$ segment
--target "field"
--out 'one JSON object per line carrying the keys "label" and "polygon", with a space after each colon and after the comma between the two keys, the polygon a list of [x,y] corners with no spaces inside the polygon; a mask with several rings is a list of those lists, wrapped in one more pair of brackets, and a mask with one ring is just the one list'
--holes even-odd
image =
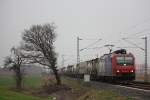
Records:
{"label": "field", "polygon": [[56,100],[136,100],[130,97],[125,97],[118,94],[110,90],[100,90],[90,87],[90,85],[86,83],[82,82],[84,81],[73,80],[70,78],[66,77],[62,77],[62,80],[63,84],[64,84],[70,88],[66,90],[66,89],[59,91],[53,92],[55,93],[47,94],[46,96],[42,97],[32,94],[36,91],[38,91],[40,90],[43,83],[42,82],[42,77],[33,76],[27,77],[26,76],[23,83],[24,90],[20,91],[22,92],[15,91],[13,87],[15,86],[13,78],[9,76],[0,76],[0,100],[54,100],[53,98],[57,98]]}
{"label": "field", "polygon": [[73,88],[72,91],[73,92],[78,91],[80,96],[77,100],[136,100],[130,97],[125,97],[118,94],[111,90],[101,90],[91,87],[91,85],[87,83],[82,82],[84,81],[77,80],[73,80],[69,78],[65,77],[63,80],[64,83],[69,85]]}
{"label": "field", "polygon": [[32,89],[35,90],[33,89],[38,89],[40,87],[41,83],[41,78],[39,77],[33,76],[35,77],[27,77],[24,79],[24,83],[23,86],[28,90],[24,90],[20,92],[14,90],[13,88],[15,85],[15,83],[12,77],[8,76],[10,77],[6,76],[0,76],[0,100],[52,100],[51,98],[53,97],[42,98],[35,96],[31,95],[30,93]]}

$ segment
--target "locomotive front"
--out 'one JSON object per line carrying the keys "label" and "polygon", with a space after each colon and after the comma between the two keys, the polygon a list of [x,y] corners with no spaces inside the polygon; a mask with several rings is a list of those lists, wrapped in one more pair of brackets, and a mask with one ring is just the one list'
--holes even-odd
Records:
{"label": "locomotive front", "polygon": [[113,75],[116,76],[117,79],[122,80],[134,80],[135,78],[135,60],[134,56],[130,53],[127,54],[125,50],[123,50],[119,52],[114,52],[112,55],[112,61]]}

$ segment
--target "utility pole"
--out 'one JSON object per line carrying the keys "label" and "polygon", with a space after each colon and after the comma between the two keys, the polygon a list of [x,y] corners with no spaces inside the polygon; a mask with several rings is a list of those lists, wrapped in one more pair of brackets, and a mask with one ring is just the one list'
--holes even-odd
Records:
{"label": "utility pole", "polygon": [[64,67],[64,55],[62,55],[62,67]]}
{"label": "utility pole", "polygon": [[80,62],[80,50],[79,45],[79,41],[82,40],[81,38],[77,37],[77,67]]}
{"label": "utility pole", "polygon": [[145,70],[144,81],[147,82],[148,82],[147,67],[147,37],[142,38],[145,40]]}
{"label": "utility pole", "polygon": [[80,38],[78,36],[77,38],[77,66],[80,62],[80,58],[79,49],[79,42]]}

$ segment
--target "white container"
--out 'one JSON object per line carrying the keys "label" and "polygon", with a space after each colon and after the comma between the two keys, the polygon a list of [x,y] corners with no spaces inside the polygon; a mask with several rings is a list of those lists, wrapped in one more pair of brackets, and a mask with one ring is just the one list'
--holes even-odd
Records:
{"label": "white container", "polygon": [[84,82],[89,82],[90,80],[90,75],[88,74],[84,74]]}

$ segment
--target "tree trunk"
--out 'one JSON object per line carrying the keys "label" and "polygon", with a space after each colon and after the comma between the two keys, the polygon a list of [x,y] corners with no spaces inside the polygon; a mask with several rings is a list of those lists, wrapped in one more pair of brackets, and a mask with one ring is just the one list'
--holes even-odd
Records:
{"label": "tree trunk", "polygon": [[17,68],[15,72],[16,74],[16,88],[20,90],[21,88],[22,90],[22,74],[20,68]]}
{"label": "tree trunk", "polygon": [[53,70],[57,83],[57,85],[61,85],[61,80],[56,68],[51,69]]}
{"label": "tree trunk", "polygon": [[22,90],[22,79],[18,77],[16,81],[16,88],[20,90],[21,88]]}

